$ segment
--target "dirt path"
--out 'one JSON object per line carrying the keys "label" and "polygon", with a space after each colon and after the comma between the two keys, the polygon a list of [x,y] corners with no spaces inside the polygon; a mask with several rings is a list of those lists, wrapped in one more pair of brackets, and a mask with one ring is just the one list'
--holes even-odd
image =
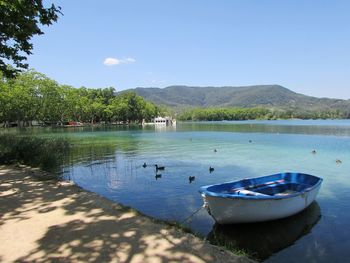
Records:
{"label": "dirt path", "polygon": [[254,262],[246,258],[236,256],[182,231],[164,224],[152,221],[151,219],[126,209],[119,205],[73,185],[39,181],[30,176],[29,169],[0,166],[0,262],[143,262]]}

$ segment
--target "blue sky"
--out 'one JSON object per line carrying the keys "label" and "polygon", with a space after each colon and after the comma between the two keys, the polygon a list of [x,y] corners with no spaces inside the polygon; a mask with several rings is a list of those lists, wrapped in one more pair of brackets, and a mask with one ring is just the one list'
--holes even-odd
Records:
{"label": "blue sky", "polygon": [[350,98],[350,1],[296,0],[285,1],[277,0],[153,0],[102,0],[98,1],[66,0],[54,1],[46,0],[61,6],[63,14],[57,23],[44,29],[45,35],[33,38],[34,50],[28,61],[30,66],[63,84],[67,84],[77,87],[83,86],[93,88],[113,87],[117,90],[139,87],[165,87],[170,85],[229,86],[268,84],[279,84],[296,92],[319,97]]}

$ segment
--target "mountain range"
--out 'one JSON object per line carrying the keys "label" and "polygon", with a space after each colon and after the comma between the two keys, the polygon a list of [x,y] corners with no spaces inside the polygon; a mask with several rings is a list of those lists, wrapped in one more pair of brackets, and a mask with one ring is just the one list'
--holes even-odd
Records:
{"label": "mountain range", "polygon": [[129,90],[158,105],[164,105],[171,108],[179,110],[186,108],[195,107],[260,107],[287,109],[294,109],[310,111],[315,110],[327,110],[332,109],[350,112],[350,100],[335,99],[327,98],[318,98],[297,93],[279,85],[257,85],[253,86],[242,86],[206,87],[184,86],[171,86],[164,88],[137,88]]}

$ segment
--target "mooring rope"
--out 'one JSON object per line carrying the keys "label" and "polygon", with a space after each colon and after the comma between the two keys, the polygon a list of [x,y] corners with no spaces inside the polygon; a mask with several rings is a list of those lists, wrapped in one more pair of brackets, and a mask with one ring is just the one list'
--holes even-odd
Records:
{"label": "mooring rope", "polygon": [[182,224],[192,217],[197,213],[203,208],[206,207],[204,205],[200,207],[190,215],[182,221],[179,223]]}

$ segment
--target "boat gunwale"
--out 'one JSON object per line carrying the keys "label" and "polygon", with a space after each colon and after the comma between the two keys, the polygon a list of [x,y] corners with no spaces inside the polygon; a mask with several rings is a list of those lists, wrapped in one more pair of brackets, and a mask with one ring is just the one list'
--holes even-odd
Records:
{"label": "boat gunwale", "polygon": [[[208,196],[228,199],[238,199],[259,200],[263,201],[268,200],[272,200],[285,199],[294,197],[299,196],[306,193],[311,191],[318,187],[322,182],[323,180],[322,178],[309,174],[294,172],[286,172],[284,173],[280,173],[259,177],[250,178],[246,178],[239,180],[235,181],[231,181],[222,183],[203,186],[199,189],[199,193],[201,193],[203,197],[204,196]],[[207,190],[209,187],[222,185],[225,184],[235,183],[240,181],[247,180],[252,180],[264,177],[268,177],[277,175],[286,174],[294,174],[299,174],[314,177],[318,179],[318,181],[313,185],[295,193],[284,195],[249,195],[239,195],[232,193],[220,193]]]}

